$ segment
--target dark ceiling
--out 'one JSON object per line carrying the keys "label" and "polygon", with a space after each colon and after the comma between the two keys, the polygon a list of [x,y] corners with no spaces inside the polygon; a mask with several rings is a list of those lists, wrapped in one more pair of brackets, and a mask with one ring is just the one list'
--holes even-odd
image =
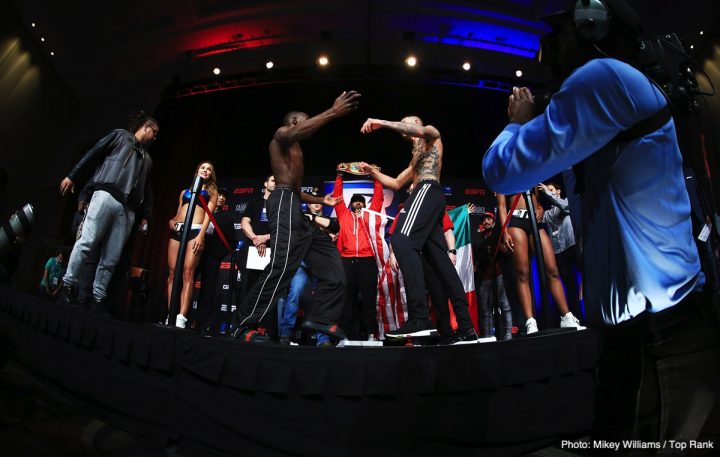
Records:
{"label": "dark ceiling", "polygon": [[[399,66],[410,51],[418,56],[420,68],[458,70],[466,59],[473,65],[471,72],[505,80],[515,79],[515,70],[522,69],[524,80],[540,83],[548,78],[547,72],[532,58],[539,38],[546,28],[537,16],[565,8],[573,2],[566,0],[492,0],[479,1],[401,0],[236,1],[222,0],[79,0],[69,1],[43,0],[29,1],[13,0],[19,15],[60,76],[80,101],[115,86],[165,86],[174,81],[186,83],[214,77],[211,72],[216,66],[222,70],[221,76],[263,71],[266,60],[274,60],[274,71],[311,66],[322,51],[328,54],[331,66]],[[713,0],[672,1],[668,0],[628,0],[643,17],[646,28],[658,33],[676,32],[697,50],[717,22],[720,2]]]}

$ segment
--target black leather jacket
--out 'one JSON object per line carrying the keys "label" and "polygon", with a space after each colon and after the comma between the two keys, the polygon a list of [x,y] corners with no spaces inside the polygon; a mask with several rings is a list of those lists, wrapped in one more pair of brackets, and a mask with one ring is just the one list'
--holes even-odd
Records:
{"label": "black leather jacket", "polygon": [[151,185],[151,178],[152,160],[149,154],[137,140],[133,134],[126,130],[117,129],[97,142],[83,157],[68,174],[68,178],[74,182],[81,176],[86,169],[102,159],[102,163],[97,166],[91,179],[93,190],[103,190],[108,192],[117,200],[131,210],[136,211],[142,206],[141,218],[148,218],[152,212],[152,205],[153,199]]}

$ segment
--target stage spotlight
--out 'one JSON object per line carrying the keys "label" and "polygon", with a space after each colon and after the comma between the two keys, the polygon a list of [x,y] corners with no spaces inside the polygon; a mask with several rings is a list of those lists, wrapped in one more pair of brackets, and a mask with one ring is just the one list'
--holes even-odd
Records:
{"label": "stage spotlight", "polygon": [[694,49],[694,45],[690,45],[689,47],[690,49]]}
{"label": "stage spotlight", "polygon": [[468,62],[464,62],[462,66],[462,67],[465,71],[469,71],[471,68],[471,64]]}
{"label": "stage spotlight", "polygon": [[323,55],[322,55],[317,59],[317,63],[321,66],[326,66],[329,64],[329,60],[327,56]]}
{"label": "stage spotlight", "polygon": [[271,61],[267,61],[265,65],[267,69],[272,69],[274,67],[274,63]]}
{"label": "stage spotlight", "polygon": [[50,51],[50,55],[53,56],[55,55],[54,51]]}
{"label": "stage spotlight", "polygon": [[516,70],[515,74],[518,78],[523,76],[523,72],[520,70]]}
{"label": "stage spotlight", "polygon": [[40,38],[41,42],[44,42],[46,40],[44,39],[46,38],[42,37]]}
{"label": "stage spotlight", "polygon": [[416,66],[417,62],[417,58],[415,56],[411,55],[406,58],[405,62],[408,66],[412,67]]}
{"label": "stage spotlight", "polygon": [[222,72],[221,71],[218,67],[216,67],[212,70],[213,74],[218,75]]}
{"label": "stage spotlight", "polygon": [[[36,26],[36,24],[37,23],[33,22],[31,23],[31,27],[35,28]],[[702,35],[702,32],[701,33]]]}
{"label": "stage spotlight", "polygon": [[705,32],[701,30],[699,33],[701,35],[705,34],[703,33]]}

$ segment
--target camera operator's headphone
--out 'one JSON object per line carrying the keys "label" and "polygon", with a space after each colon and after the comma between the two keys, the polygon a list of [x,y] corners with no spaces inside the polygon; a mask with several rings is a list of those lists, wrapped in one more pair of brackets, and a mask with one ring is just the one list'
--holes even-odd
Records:
{"label": "camera operator's headphone", "polygon": [[610,22],[610,15],[607,7],[602,0],[578,0],[575,5],[573,13],[575,23],[578,34],[594,43],[603,39],[608,35]]}

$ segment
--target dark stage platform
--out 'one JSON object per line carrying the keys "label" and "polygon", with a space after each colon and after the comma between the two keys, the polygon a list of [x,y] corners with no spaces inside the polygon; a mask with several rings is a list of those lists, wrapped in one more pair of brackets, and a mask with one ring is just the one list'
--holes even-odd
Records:
{"label": "dark stage platform", "polygon": [[586,435],[591,426],[594,385],[592,371],[597,355],[597,334],[592,331],[552,333],[513,341],[461,346],[358,348],[333,348],[257,346],[219,338],[204,338],[195,332],[152,325],[139,325],[89,315],[77,308],[59,306],[0,285],[0,326],[12,335],[16,360],[34,373],[91,405],[110,424],[158,443],[177,442],[179,455],[312,456],[480,456],[521,455],[558,440]]}

